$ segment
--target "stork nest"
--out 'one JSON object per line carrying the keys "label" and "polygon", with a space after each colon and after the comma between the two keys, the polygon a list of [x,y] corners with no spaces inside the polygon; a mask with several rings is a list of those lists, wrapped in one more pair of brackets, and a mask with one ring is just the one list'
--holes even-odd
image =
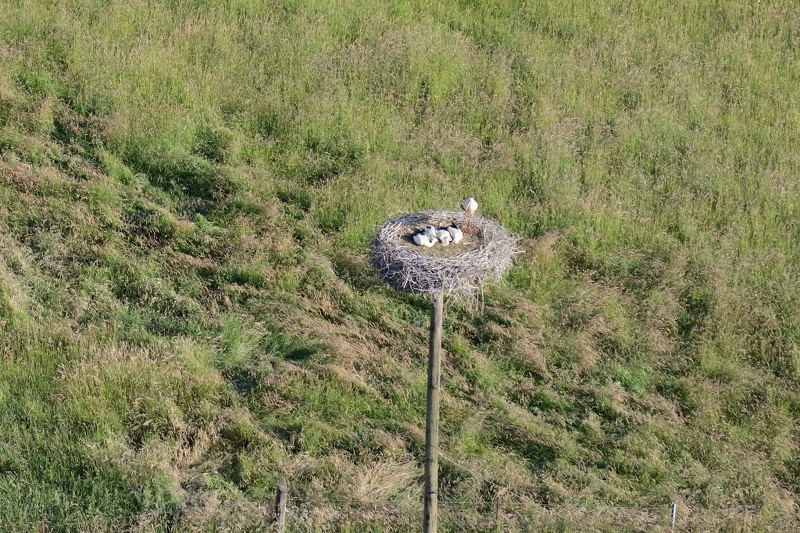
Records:
{"label": "stork nest", "polygon": [[470,298],[490,280],[499,280],[512,263],[513,256],[521,251],[516,248],[518,239],[495,221],[483,218],[474,218],[472,222],[472,233],[464,235],[464,242],[445,246],[438,244],[431,248],[416,246],[411,239],[414,233],[427,226],[444,227],[452,225],[464,229],[465,213],[441,211],[428,211],[408,214],[388,220],[378,233],[371,245],[371,262],[379,271],[380,277],[391,287],[401,292],[432,296],[440,291],[450,295]]}

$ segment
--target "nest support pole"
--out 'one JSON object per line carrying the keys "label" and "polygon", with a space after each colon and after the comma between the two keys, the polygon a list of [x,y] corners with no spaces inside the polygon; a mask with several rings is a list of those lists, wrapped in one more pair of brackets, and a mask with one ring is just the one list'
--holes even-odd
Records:
{"label": "nest support pole", "polygon": [[424,514],[423,533],[433,533],[437,531],[438,515],[438,465],[439,443],[439,401],[441,366],[440,354],[441,350],[443,305],[443,291],[434,294],[431,313],[429,347],[427,396],[425,460]]}

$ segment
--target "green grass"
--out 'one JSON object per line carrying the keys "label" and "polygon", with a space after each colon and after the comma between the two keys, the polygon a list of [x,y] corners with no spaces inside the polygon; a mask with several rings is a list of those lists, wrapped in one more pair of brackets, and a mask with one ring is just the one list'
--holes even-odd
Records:
{"label": "green grass", "polygon": [[[442,442],[444,451],[473,472],[442,462],[442,498],[476,505],[443,511],[443,530],[493,530],[490,481],[508,489],[507,529],[643,531],[667,523],[629,513],[615,518],[613,506],[665,508],[678,501],[686,528],[735,531],[746,518],[755,530],[787,529],[799,503],[800,342],[800,192],[796,178],[800,140],[800,15],[792,2],[539,2],[396,2],[76,1],[7,3],[0,12],[0,472],[0,523],[11,530],[34,531],[44,519],[55,531],[251,530],[266,524],[276,483],[288,479],[295,502],[294,530],[405,530],[418,527],[423,451],[428,304],[381,288],[365,258],[373,231],[393,212],[455,207],[466,196],[476,196],[483,212],[522,236],[525,250],[503,284],[488,290],[483,313],[451,302],[445,312]],[[719,510],[751,505],[749,518]],[[562,514],[546,514],[537,504],[562,505]]]}

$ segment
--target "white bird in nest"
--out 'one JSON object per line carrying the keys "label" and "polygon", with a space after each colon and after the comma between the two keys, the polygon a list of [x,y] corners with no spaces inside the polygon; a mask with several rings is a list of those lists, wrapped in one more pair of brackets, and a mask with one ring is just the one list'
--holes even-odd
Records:
{"label": "white bird in nest", "polygon": [[437,239],[443,244],[441,245],[447,246],[452,240],[450,233],[445,229],[440,229],[436,231]]}
{"label": "white bird in nest", "polygon": [[474,213],[477,211],[478,205],[477,201],[472,197],[470,197],[462,202],[461,207],[467,214],[467,218],[464,225],[464,232],[468,233],[472,233],[472,221]]}
{"label": "white bird in nest", "polygon": [[454,226],[448,226],[447,230],[454,244],[457,244],[463,240],[463,231]]}
{"label": "white bird in nest", "polygon": [[429,248],[433,246],[438,242],[435,237],[432,239],[428,238],[425,232],[415,233],[412,238],[415,244],[419,246],[423,246]]}
{"label": "white bird in nest", "polygon": [[431,243],[427,237],[424,233],[418,233],[413,235],[413,240],[416,245],[429,247]]}
{"label": "white bird in nest", "polygon": [[424,235],[431,241],[437,238],[437,234],[436,229],[432,226],[427,226],[423,231]]}

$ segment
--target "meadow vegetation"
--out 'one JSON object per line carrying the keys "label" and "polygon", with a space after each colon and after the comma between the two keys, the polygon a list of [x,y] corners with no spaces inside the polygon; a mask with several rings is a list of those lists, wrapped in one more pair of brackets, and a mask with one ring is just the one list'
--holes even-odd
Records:
{"label": "meadow vegetation", "polygon": [[[267,522],[277,481],[287,479],[294,501],[291,530],[409,530],[421,524],[428,302],[391,292],[377,283],[365,256],[368,243],[388,214],[455,207],[468,195],[478,198],[482,212],[521,236],[524,249],[504,283],[488,289],[483,310],[449,301],[445,313],[441,439],[444,453],[471,471],[442,460],[442,501],[475,503],[443,508],[443,530],[491,529],[496,485],[506,489],[505,529],[653,530],[666,525],[669,502],[680,503],[679,526],[701,530],[793,529],[800,501],[800,40],[800,12],[791,1],[582,2],[241,0],[4,0],[0,19],[0,529],[76,531],[252,530]],[[605,517],[596,508],[655,507],[658,521]]]}

